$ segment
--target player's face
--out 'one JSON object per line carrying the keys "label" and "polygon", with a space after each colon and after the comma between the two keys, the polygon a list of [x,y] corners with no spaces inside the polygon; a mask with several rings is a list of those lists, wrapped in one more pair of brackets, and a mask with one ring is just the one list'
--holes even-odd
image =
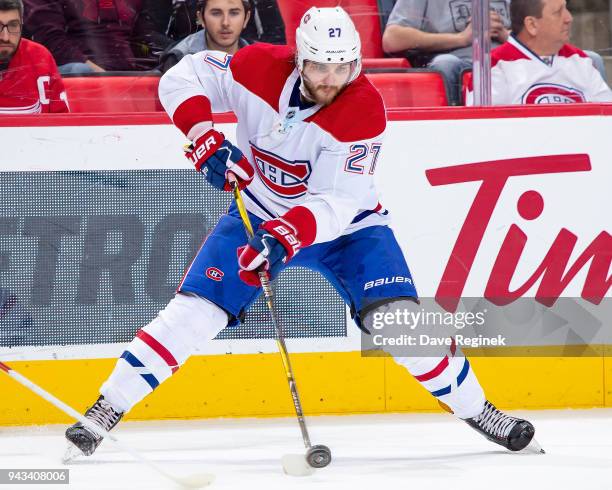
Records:
{"label": "player's face", "polygon": [[0,62],[10,60],[16,51],[20,41],[22,25],[20,15],[18,10],[10,10],[6,11],[0,11],[0,27],[2,30],[0,33]]}
{"label": "player's face", "polygon": [[209,42],[208,48],[227,52],[233,54],[238,48],[238,43],[241,32],[246,26],[250,15],[246,13],[242,0],[209,0],[207,3],[203,13],[199,12],[198,15],[203,26],[206,30]]}
{"label": "player's face", "polygon": [[356,62],[342,63],[320,63],[309,61],[304,61],[303,74],[304,84],[310,97],[318,104],[324,105],[329,105],[346,85],[355,68]]}
{"label": "player's face", "polygon": [[573,18],[567,7],[566,0],[543,0],[543,6],[542,17],[536,20],[538,43],[549,48],[551,54],[555,54],[565,44],[569,42]]}

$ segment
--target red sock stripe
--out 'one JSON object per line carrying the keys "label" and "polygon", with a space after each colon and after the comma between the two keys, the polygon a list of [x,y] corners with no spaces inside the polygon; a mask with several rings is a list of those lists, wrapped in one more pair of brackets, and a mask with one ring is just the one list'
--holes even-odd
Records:
{"label": "red sock stripe", "polygon": [[448,367],[449,363],[448,356],[445,356],[436,367],[432,370],[428,372],[421,375],[415,377],[419,382],[427,381],[436,377],[444,371]]}
{"label": "red sock stripe", "polygon": [[179,369],[178,363],[172,354],[160,343],[154,338],[150,335],[142,330],[137,332],[137,337],[139,338],[144,342],[162,358],[168,365],[171,369],[173,374]]}
{"label": "red sock stripe", "polygon": [[[434,378],[440,374],[449,365],[449,357],[445,356],[436,367],[432,370],[428,372],[421,375],[414,377],[419,381],[427,381]],[[454,338],[452,338],[451,347],[450,345],[451,358],[455,356],[456,350],[456,343]]]}

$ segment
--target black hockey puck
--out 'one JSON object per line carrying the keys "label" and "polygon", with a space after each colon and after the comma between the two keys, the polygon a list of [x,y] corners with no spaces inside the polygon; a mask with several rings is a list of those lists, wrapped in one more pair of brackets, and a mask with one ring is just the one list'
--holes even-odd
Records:
{"label": "black hockey puck", "polygon": [[330,449],[324,445],[316,445],[309,448],[306,454],[306,459],[309,465],[314,468],[321,468],[326,467],[330,463],[332,458]]}

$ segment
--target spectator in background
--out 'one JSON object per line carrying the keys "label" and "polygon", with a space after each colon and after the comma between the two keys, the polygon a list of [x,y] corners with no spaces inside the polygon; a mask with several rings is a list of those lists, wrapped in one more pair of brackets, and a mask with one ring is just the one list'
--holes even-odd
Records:
{"label": "spectator in background", "polygon": [[21,0],[0,0],[0,114],[24,114],[69,112],[63,83],[52,55],[45,47],[35,42],[21,38],[24,8]]}
{"label": "spectator in background", "polygon": [[[401,53],[412,50],[417,56],[411,59],[413,66],[423,66],[441,71],[446,79],[450,91],[449,98],[450,105],[458,105],[460,101],[461,85],[460,77],[462,70],[472,68],[472,47],[471,0],[398,0],[389,17],[382,41],[384,51],[388,53]],[[509,0],[490,0],[490,33],[493,47],[499,46],[508,39],[510,25]]]}
{"label": "spectator in background", "polygon": [[249,44],[241,35],[249,20],[251,13],[251,6],[249,0],[202,0],[199,4],[199,8],[197,12],[197,19],[203,29],[187,37],[162,54],[160,61],[162,72],[166,71],[180,61],[183,56],[205,50],[215,50],[233,54],[240,48]]}
{"label": "spectator in background", "polygon": [[26,10],[25,25],[34,40],[46,46],[54,56],[61,74],[101,72],[109,70],[136,70],[144,68],[132,52],[131,41],[134,35],[134,26],[142,6],[142,0],[25,0]]}
{"label": "spectator in background", "polygon": [[[567,9],[566,0],[513,0],[510,8],[512,23],[512,34],[506,43],[491,53],[492,99],[493,104],[532,104],[588,102],[612,102],[612,92],[590,58],[581,50],[569,44],[572,21],[572,15]],[[468,82],[467,104],[472,105],[472,93]]]}
{"label": "spectator in background", "polygon": [[137,20],[135,30],[137,34],[135,51],[140,52],[147,50],[158,57],[165,49],[188,36],[197,30],[196,15],[198,0],[143,0],[142,10]]}
{"label": "spectator in background", "polygon": [[285,26],[278,4],[276,0],[251,0],[252,14],[246,28],[243,33],[244,37],[251,42],[262,42],[286,45]]}
{"label": "spectator in background", "polygon": [[[204,8],[204,2],[200,0],[143,0],[143,8],[138,20],[136,29],[140,36],[137,40],[136,50],[142,51],[143,47],[155,55],[162,55],[162,66],[173,46],[189,35],[195,33],[201,23],[198,19],[198,12]],[[276,0],[249,0],[251,14],[241,37],[250,42],[260,41],[276,44],[285,44],[286,40],[283,19]],[[174,63],[170,62],[166,68]]]}

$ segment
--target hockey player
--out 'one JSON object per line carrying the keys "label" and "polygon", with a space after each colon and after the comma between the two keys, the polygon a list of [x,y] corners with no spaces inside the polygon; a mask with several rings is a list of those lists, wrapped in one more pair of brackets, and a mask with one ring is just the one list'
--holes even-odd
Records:
{"label": "hockey player", "polygon": [[[571,30],[572,16],[567,8],[566,0],[513,0],[510,6],[513,32],[506,43],[491,52],[491,75],[492,101],[494,105],[593,102],[612,102],[612,92],[587,54],[574,46],[568,44]],[[473,105],[471,83],[468,83],[467,105]]]}
{"label": "hockey player", "polygon": [[[287,266],[303,266],[322,273],[350,306],[356,324],[366,329],[374,313],[416,305],[417,295],[406,261],[389,226],[389,213],[379,204],[373,177],[387,122],[381,96],[361,72],[361,49],[359,35],[343,8],[312,8],[305,13],[296,32],[297,51],[285,46],[257,44],[242,49],[232,57],[216,51],[189,55],[163,76],[160,85],[160,98],[176,126],[193,142],[187,156],[212,186],[228,192],[228,171],[238,178],[256,233],[248,242],[235,206],[222,216],[188,269],[172,302],[130,342],[86,417],[110,430],[131,408],[179,368],[199,343],[208,341],[229,324],[234,326],[260,293],[257,270],[263,266],[272,279]],[[435,397],[487,438],[515,452],[526,447],[535,433],[531,423],[503,414],[487,401],[469,363],[454,345],[437,358],[395,358]],[[91,455],[102,440],[78,422],[67,430],[66,436],[84,455]],[[238,119],[236,146],[212,127],[212,113],[233,110]],[[365,283],[383,277],[401,277],[403,281],[390,281],[367,288]]]}
{"label": "hockey player", "polygon": [[42,45],[26,39],[22,39],[23,15],[24,9],[22,0],[0,0],[0,114],[28,114],[68,112],[67,100],[63,83],[54,60],[50,52]]}

